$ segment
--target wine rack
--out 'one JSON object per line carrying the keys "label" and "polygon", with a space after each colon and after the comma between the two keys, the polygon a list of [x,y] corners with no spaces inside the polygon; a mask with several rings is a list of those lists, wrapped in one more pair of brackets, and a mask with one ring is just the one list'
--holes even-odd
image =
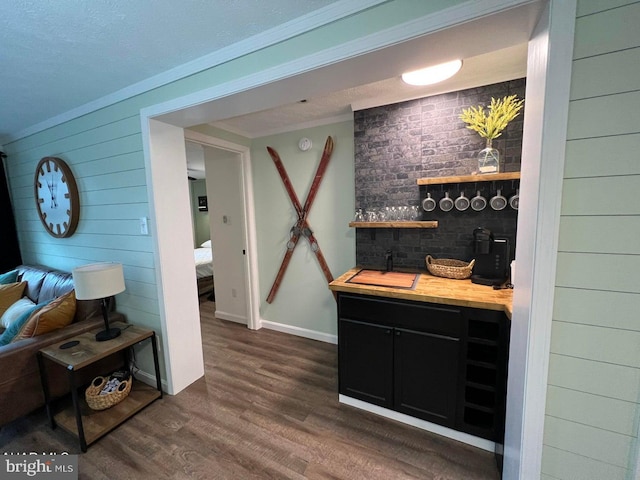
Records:
{"label": "wine rack", "polygon": [[459,417],[462,429],[475,435],[499,442],[502,438],[504,427],[507,358],[508,352],[508,321],[500,312],[474,311],[468,316],[467,324],[465,364]]}

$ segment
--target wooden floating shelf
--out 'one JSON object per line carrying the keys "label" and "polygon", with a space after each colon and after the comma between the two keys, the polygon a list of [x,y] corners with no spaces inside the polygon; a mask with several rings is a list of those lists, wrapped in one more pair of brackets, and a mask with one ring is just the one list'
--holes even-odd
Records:
{"label": "wooden floating shelf", "polygon": [[435,177],[418,178],[417,183],[419,185],[435,185],[457,183],[489,182],[494,181],[516,180],[520,179],[520,172],[504,172],[506,173],[486,174],[481,174],[461,176]]}
{"label": "wooden floating shelf", "polygon": [[438,221],[398,221],[396,222],[350,222],[349,227],[362,228],[438,228]]}

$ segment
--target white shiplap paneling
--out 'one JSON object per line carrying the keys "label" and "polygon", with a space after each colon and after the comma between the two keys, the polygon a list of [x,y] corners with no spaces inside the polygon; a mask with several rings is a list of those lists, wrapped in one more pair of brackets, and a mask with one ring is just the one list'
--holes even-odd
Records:
{"label": "white shiplap paneling", "polygon": [[637,280],[640,267],[640,211],[637,193],[640,189],[640,165],[637,154],[640,148],[640,36],[640,2],[581,0],[578,7],[564,183],[549,373],[542,471],[551,479],[630,479],[636,462],[640,390],[640,330],[637,313],[640,306],[640,284]]}

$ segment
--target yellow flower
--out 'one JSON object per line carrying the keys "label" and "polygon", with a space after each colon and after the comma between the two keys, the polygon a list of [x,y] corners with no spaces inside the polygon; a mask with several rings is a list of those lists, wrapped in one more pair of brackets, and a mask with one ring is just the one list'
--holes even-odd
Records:
{"label": "yellow flower", "polygon": [[467,128],[477,132],[481,137],[492,140],[500,136],[510,121],[517,117],[523,107],[524,100],[519,100],[516,95],[512,95],[497,100],[492,98],[486,115],[483,106],[471,107],[463,110],[459,117],[463,121],[468,124]]}

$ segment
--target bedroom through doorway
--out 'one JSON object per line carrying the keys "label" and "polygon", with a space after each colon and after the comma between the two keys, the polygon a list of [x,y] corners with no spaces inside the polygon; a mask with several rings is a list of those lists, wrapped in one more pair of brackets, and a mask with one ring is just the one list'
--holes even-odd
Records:
{"label": "bedroom through doorway", "polygon": [[216,317],[225,320],[248,325],[248,313],[249,297],[247,287],[248,265],[247,261],[245,199],[243,184],[243,168],[242,153],[217,146],[214,139],[199,137],[194,140],[193,135],[185,131],[188,175],[190,180],[195,269],[198,288],[199,302],[215,302]]}

